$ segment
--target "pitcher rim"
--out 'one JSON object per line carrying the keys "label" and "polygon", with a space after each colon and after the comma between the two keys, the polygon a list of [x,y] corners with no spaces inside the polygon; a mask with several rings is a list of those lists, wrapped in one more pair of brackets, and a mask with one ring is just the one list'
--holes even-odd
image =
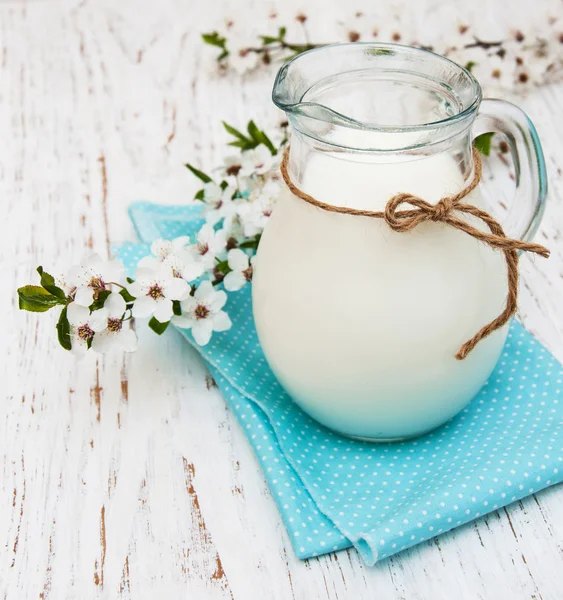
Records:
{"label": "pitcher rim", "polygon": [[[449,58],[427,49],[402,44],[365,41],[367,42],[349,42],[328,44],[308,50],[286,61],[279,69],[274,82],[272,93],[272,100],[275,105],[286,113],[296,113],[300,106],[318,106],[338,119],[340,125],[349,126],[367,131],[372,131],[390,133],[404,133],[422,131],[444,127],[460,122],[476,113],[482,100],[482,88],[475,76],[467,69]],[[359,121],[321,104],[316,102],[308,102],[302,100],[308,90],[303,93],[299,101],[292,103],[284,103],[280,98],[279,90],[283,84],[284,75],[293,64],[314,53],[325,51],[331,48],[369,47],[387,49],[404,52],[406,51],[422,55],[431,55],[438,61],[443,61],[455,67],[471,84],[473,88],[473,99],[467,107],[455,114],[443,119],[418,124],[404,125],[380,125]]]}

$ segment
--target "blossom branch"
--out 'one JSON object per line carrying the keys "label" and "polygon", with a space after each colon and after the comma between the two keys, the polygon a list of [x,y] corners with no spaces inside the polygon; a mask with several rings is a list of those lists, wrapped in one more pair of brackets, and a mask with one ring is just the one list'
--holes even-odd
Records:
{"label": "blossom branch", "polygon": [[196,344],[207,345],[213,333],[228,330],[232,322],[223,307],[227,301],[227,292],[239,291],[252,279],[253,257],[279,191],[279,149],[286,139],[287,123],[283,123],[269,136],[251,119],[244,132],[226,123],[224,127],[230,138],[228,144],[237,154],[227,157],[224,164],[211,175],[188,163],[185,167],[204,184],[193,199],[202,205],[202,212],[207,222],[191,240],[187,235],[171,240],[155,240],[150,247],[150,254],[137,263],[135,278],[125,278],[122,265],[116,260],[106,261],[96,254],[84,258],[64,276],[56,278],[39,267],[40,285],[28,285],[18,289],[19,305],[22,310],[44,312],[60,307],[57,329],[58,341],[63,348],[80,355],[89,350],[104,352],[114,347],[122,351],[133,351],[137,345],[136,333],[125,324],[134,319],[148,319],[148,327],[160,336],[172,322],[178,327],[190,329]]}
{"label": "blossom branch", "polygon": [[[472,71],[486,91],[502,89],[519,92],[534,86],[555,82],[563,78],[563,31],[560,21],[555,18],[546,19],[542,27],[525,31],[510,30],[498,40],[484,40],[473,34],[471,42],[467,39],[471,34],[471,26],[463,23],[452,29],[441,45],[429,44],[417,38],[415,34],[390,15],[390,24],[386,29],[384,21],[376,26],[370,24],[368,16],[358,11],[343,28],[340,39],[336,38],[332,42],[385,42],[402,43],[436,52],[450,58]],[[219,50],[216,59],[221,71],[234,70],[241,75],[272,64],[278,65],[283,61],[325,44],[312,41],[309,32],[309,17],[300,12],[294,19],[300,29],[288,34],[289,26],[278,26],[276,34],[263,34],[248,38],[246,25],[243,32],[237,32],[233,21],[229,22],[224,33],[216,31],[202,34],[203,41]],[[297,42],[293,38],[300,35],[304,38],[304,42]],[[269,19],[275,19],[278,15],[271,15]]]}

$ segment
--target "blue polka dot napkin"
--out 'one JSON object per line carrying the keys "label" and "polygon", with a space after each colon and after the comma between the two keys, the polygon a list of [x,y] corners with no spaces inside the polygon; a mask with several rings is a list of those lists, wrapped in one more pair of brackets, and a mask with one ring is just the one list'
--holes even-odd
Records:
{"label": "blue polka dot napkin", "polygon": [[[292,403],[271,372],[262,353],[253,324],[249,286],[230,295],[226,308],[233,322],[232,330],[214,335],[209,345],[199,349],[225,398],[238,419],[259,460],[287,528],[297,555],[302,559],[354,545],[368,565],[560,481],[563,473],[563,406],[561,402],[563,373],[560,363],[517,322],[513,322],[503,354],[488,383],[467,408],[448,424],[423,437],[402,443],[374,444],[351,440],[331,432],[316,423]],[[203,223],[195,206],[175,207],[136,203],[129,212],[142,243],[122,245],[116,252],[130,271],[141,257],[148,254],[151,240],[194,234]],[[193,344],[189,331],[181,330],[188,341]]]}

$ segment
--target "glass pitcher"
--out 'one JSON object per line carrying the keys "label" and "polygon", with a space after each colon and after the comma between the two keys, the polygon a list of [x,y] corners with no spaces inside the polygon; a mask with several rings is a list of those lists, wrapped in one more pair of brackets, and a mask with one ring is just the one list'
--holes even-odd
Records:
{"label": "glass pitcher", "polygon": [[[508,332],[508,325],[482,340],[464,360],[455,360],[456,349],[502,312],[508,292],[504,254],[443,223],[425,222],[409,232],[395,232],[381,219],[372,219],[320,210],[285,190],[277,203],[258,248],[253,281],[253,309],[258,336],[270,367],[293,400],[318,422],[345,435],[370,440],[388,441],[418,436],[448,421],[469,403],[489,377],[501,353]],[[532,123],[518,107],[500,100],[483,100],[480,86],[470,72],[447,59],[427,51],[393,44],[358,43],[327,46],[301,54],[283,65],[274,84],[273,102],[287,113],[292,130],[289,163],[290,178],[300,190],[329,205],[383,211],[388,200],[397,193],[413,193],[431,203],[461,190],[473,176],[472,138],[482,132],[504,134],[516,166],[516,195],[503,226],[508,236],[528,240],[534,235],[541,219],[546,196],[546,177],[542,150]],[[486,210],[479,185],[463,201]],[[471,221],[473,226],[483,229],[482,223]]]}

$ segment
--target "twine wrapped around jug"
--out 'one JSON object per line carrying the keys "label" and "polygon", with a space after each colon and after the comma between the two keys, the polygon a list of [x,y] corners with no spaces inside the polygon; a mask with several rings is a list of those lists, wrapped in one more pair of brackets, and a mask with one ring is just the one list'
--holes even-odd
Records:
{"label": "twine wrapped around jug", "polygon": [[[288,170],[289,150],[291,146],[287,145],[280,167],[282,176],[288,188],[294,195],[308,203],[325,211],[356,216],[383,219],[392,230],[398,232],[409,232],[423,222],[430,221],[447,224],[494,248],[502,250],[505,256],[507,268],[508,292],[505,308],[500,315],[481,329],[469,340],[462,345],[454,357],[462,361],[476,346],[483,339],[506,324],[517,311],[518,287],[518,250],[532,252],[548,259],[550,251],[542,245],[508,238],[500,224],[488,213],[474,206],[461,201],[477,187],[482,177],[482,164],[478,151],[473,147],[474,174],[470,183],[457,194],[444,197],[434,205],[417,196],[406,193],[399,193],[388,200],[384,211],[371,211],[331,205],[318,200],[302,191],[291,181]],[[457,217],[456,213],[465,213],[478,218],[488,226],[490,233],[483,232]],[[399,210],[405,204],[415,208]]]}

